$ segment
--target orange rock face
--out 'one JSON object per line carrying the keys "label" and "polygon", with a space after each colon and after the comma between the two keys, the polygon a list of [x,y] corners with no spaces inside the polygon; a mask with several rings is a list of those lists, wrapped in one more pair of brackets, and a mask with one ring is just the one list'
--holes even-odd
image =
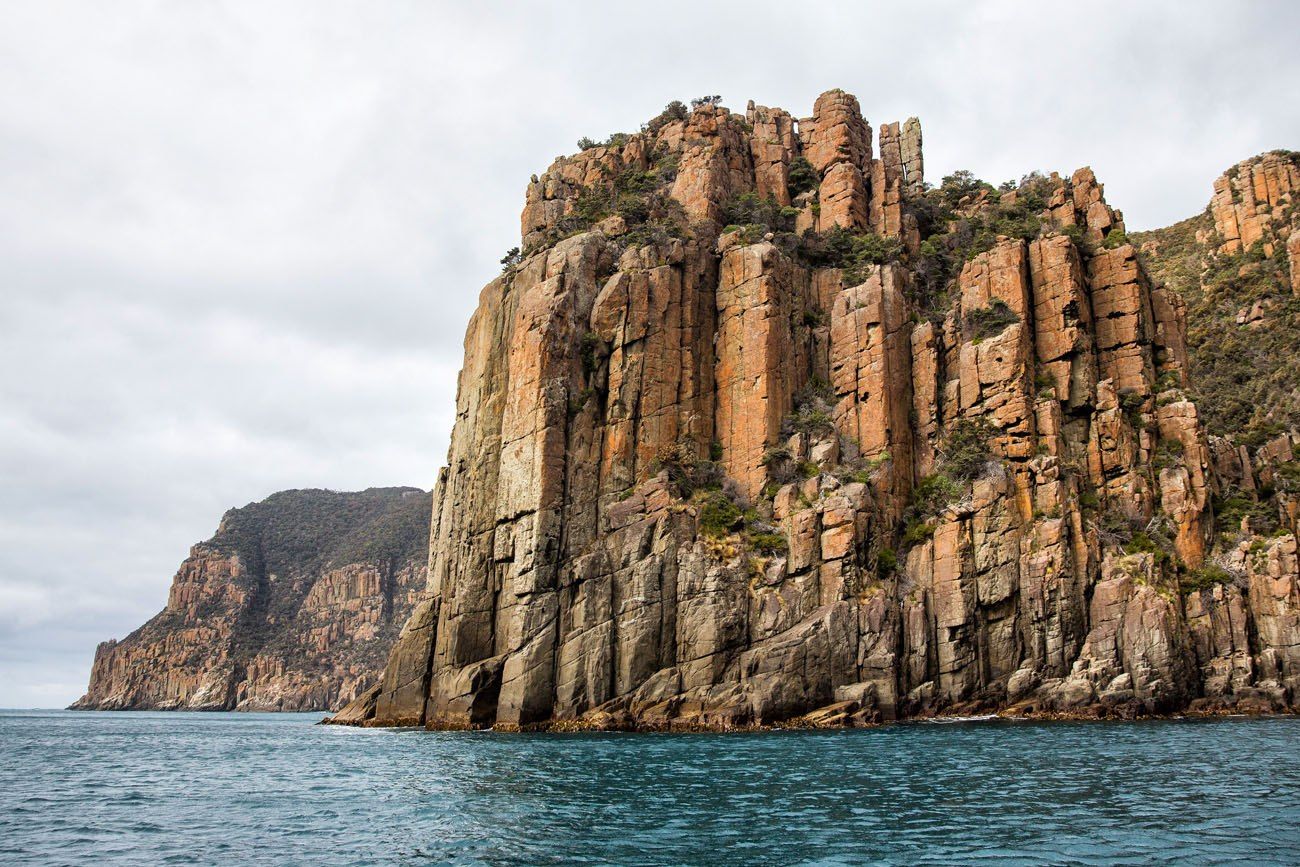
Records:
{"label": "orange rock face", "polygon": [[1300,194],[1300,170],[1293,160],[1280,153],[1269,153],[1240,163],[1215,180],[1213,197],[1210,207],[1221,242],[1221,252],[1232,253],[1263,243],[1265,256],[1273,255],[1273,245],[1288,240],[1295,197]]}
{"label": "orange rock face", "polygon": [[[1223,708],[1243,697],[1285,708],[1297,694],[1294,540],[1271,543],[1267,562],[1234,565],[1229,584],[1204,578],[1220,471],[1256,479],[1264,468],[1212,450],[1187,395],[1184,309],[1176,297],[1152,285],[1091,169],[1037,180],[1042,231],[1028,239],[988,236],[958,256],[935,295],[918,234],[942,245],[998,204],[985,190],[963,199],[949,226],[927,224],[919,122],[880,125],[879,158],[856,97],[831,90],[796,124],[784,110],[751,105],[744,118],[716,105],[556,163],[530,184],[523,219],[525,260],[488,285],[468,329],[452,447],[435,497],[429,590],[394,649],[380,683],[340,715],[339,722],[517,729],[533,727],[730,728],[804,717],[816,724],[862,724],[908,716],[1013,707],[1026,712],[1127,715],[1173,711],[1210,696]],[[649,204],[614,228],[603,211],[575,224],[596,196],[639,190]],[[743,209],[764,198],[797,231],[766,226]],[[791,194],[790,166],[802,156],[816,173],[815,188]],[[827,250],[847,232],[858,254]]]}
{"label": "orange rock face", "polygon": [[323,491],[289,491],[227,514],[213,539],[195,546],[173,580],[165,610],[123,640],[103,642],[97,651],[87,692],[74,706],[81,709],[292,710],[333,710],[353,700],[376,682],[378,671],[424,587],[429,495],[418,490],[393,488],[346,494]]}
{"label": "orange rock face", "polygon": [[1221,253],[1230,254],[1257,249],[1265,257],[1272,257],[1276,251],[1285,250],[1291,290],[1300,295],[1300,161],[1291,153],[1274,151],[1238,163],[1214,181],[1214,193],[1210,206]]}

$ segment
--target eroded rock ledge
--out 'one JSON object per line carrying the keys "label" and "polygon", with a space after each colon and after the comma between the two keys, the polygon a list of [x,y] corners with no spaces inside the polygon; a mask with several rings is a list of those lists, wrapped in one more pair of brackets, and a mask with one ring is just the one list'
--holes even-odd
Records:
{"label": "eroded rock ledge", "polygon": [[[468,327],[451,451],[434,495],[430,594],[414,610],[378,684],[337,716],[335,723],[445,727],[739,728],[780,723],[854,724],[984,710],[1084,716],[1294,708],[1300,680],[1300,608],[1294,507],[1267,538],[1249,524],[1216,529],[1217,460],[1186,388],[1183,302],[1151,282],[1091,170],[1027,178],[999,189],[956,175],[934,190],[925,185],[919,121],[882,125],[877,141],[854,96],[831,90],[805,119],[753,104],[739,116],[706,99],[692,113],[673,105],[644,129],[558,160],[529,184],[522,220],[523,247],[484,291]],[[1273,458],[1232,455],[1237,475],[1257,479]]]}

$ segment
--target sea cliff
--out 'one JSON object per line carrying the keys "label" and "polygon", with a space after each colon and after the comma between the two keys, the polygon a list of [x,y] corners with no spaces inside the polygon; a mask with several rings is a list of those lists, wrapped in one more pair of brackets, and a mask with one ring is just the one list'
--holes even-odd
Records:
{"label": "sea cliff", "polygon": [[425,584],[430,495],[412,488],[379,488],[351,494],[312,489],[279,492],[263,501],[227,512],[213,538],[194,546],[174,576],[165,609],[123,640],[103,642],[97,649],[87,693],[73,705],[73,709],[140,710],[148,709],[305,711],[338,709],[369,687]]}

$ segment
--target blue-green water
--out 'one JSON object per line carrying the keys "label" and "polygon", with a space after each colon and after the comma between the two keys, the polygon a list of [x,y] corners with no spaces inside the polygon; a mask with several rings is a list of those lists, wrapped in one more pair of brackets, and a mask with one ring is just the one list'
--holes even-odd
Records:
{"label": "blue-green water", "polygon": [[1173,863],[1300,863],[1300,718],[1039,725],[1000,721],[905,725],[865,731],[697,735],[520,735],[364,730],[312,726],[318,715],[0,712],[0,864],[351,864],[506,863],[766,864]]}

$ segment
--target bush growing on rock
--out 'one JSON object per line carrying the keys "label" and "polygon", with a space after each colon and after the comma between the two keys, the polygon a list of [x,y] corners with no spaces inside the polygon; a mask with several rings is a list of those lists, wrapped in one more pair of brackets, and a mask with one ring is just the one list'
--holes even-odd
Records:
{"label": "bush growing on rock", "polygon": [[720,490],[708,492],[700,503],[699,512],[700,530],[702,534],[716,538],[728,534],[741,523],[742,515],[740,508]]}
{"label": "bush growing on rock", "polygon": [[655,135],[667,124],[677,120],[685,120],[688,116],[687,106],[679,100],[673,100],[667,104],[662,112],[643,126],[643,130],[651,135]]}
{"label": "bush growing on rock", "polygon": [[1212,509],[1215,516],[1215,531],[1218,536],[1229,540],[1241,534],[1243,520],[1248,520],[1250,527],[1257,532],[1268,534],[1276,530],[1278,526],[1277,508],[1259,501],[1254,496],[1235,487],[1225,487],[1222,495],[1212,498]]}
{"label": "bush growing on rock", "polygon": [[837,226],[821,233],[806,233],[801,239],[798,254],[803,261],[814,267],[836,267],[844,270],[843,279],[849,285],[857,285],[865,280],[869,269],[873,266],[892,261],[900,255],[901,247],[896,239],[884,239],[875,233],[855,233]]}
{"label": "bush growing on rock", "polygon": [[1157,563],[1165,563],[1173,560],[1172,543],[1161,533],[1154,529],[1136,531],[1123,549],[1125,554],[1151,554]]}
{"label": "bush growing on rock", "polygon": [[722,491],[727,480],[720,464],[711,460],[700,460],[695,453],[694,447],[687,443],[681,442],[663,448],[651,465],[652,473],[666,473],[674,494],[683,499],[689,499],[699,490]]}
{"label": "bush growing on rock", "polygon": [[987,442],[991,434],[991,427],[982,419],[960,419],[952,427],[944,441],[941,450],[941,462],[945,473],[958,480],[971,482],[982,474],[993,457],[989,452]]}
{"label": "bush growing on rock", "polygon": [[893,549],[888,547],[883,547],[877,552],[876,567],[877,576],[882,579],[890,577],[897,570],[898,560],[897,555]]}
{"label": "bush growing on rock", "polygon": [[832,404],[835,398],[827,384],[815,380],[806,386],[794,397],[794,409],[782,425],[782,434],[786,436],[801,433],[813,438],[834,433],[834,422],[832,414]]}
{"label": "bush growing on rock", "polygon": [[982,191],[992,193],[996,192],[992,185],[978,178],[968,170],[958,170],[953,173],[942,178],[941,185],[937,191],[939,196],[948,207],[954,209],[961,205],[963,201],[975,197]]}
{"label": "bush growing on rock", "polygon": [[722,221],[727,228],[752,227],[756,230],[758,240],[766,233],[788,232],[793,229],[796,210],[782,207],[773,197],[761,198],[757,193],[750,191],[738,195],[725,202],[722,209]]}
{"label": "bush growing on rock", "polygon": [[522,256],[520,248],[516,246],[507,251],[505,255],[500,261],[503,267],[503,273],[518,265],[522,260]]}
{"label": "bush growing on rock", "polygon": [[787,177],[787,187],[789,195],[792,199],[803,193],[817,189],[820,182],[819,174],[809,161],[802,155],[792,160],[788,168]]}
{"label": "bush growing on rock", "polygon": [[988,306],[970,311],[964,319],[964,329],[969,338],[978,342],[1000,334],[1005,328],[1020,321],[1019,317],[1003,300],[994,298],[990,301]]}
{"label": "bush growing on rock", "polygon": [[986,473],[995,463],[995,457],[989,452],[987,441],[993,429],[982,419],[960,419],[953,426],[943,441],[938,470],[921,480],[912,491],[911,501],[905,515],[904,528],[901,541],[904,548],[929,538],[934,532],[933,519],[949,506],[969,495],[972,482]]}
{"label": "bush growing on rock", "polygon": [[1180,464],[1184,452],[1184,444],[1178,439],[1163,439],[1158,444],[1151,464],[1157,471]]}
{"label": "bush growing on rock", "polygon": [[789,546],[785,536],[771,528],[766,529],[755,527],[746,530],[745,536],[748,546],[759,553],[774,555],[785,552]]}
{"label": "bush growing on rock", "polygon": [[1230,585],[1236,582],[1236,577],[1221,566],[1211,563],[1199,569],[1191,571],[1180,577],[1179,582],[1180,588],[1184,594],[1202,591],[1220,585]]}
{"label": "bush growing on rock", "polygon": [[1103,241],[1102,246],[1107,249],[1114,249],[1129,243],[1129,240],[1126,233],[1121,230],[1109,232]]}

